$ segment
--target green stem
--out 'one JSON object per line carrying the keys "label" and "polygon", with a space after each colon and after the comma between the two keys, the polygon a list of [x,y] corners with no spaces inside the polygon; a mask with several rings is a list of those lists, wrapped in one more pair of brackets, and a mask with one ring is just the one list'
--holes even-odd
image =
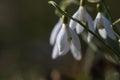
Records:
{"label": "green stem", "polygon": [[120,57],[120,56],[119,52],[118,52],[109,46],[106,42],[93,32],[90,30],[83,24],[78,20],[74,18],[67,14],[68,13],[60,9],[60,7],[53,1],[49,1],[48,3],[55,7],[60,13],[73,20],[78,23],[89,32],[95,37],[104,45],[105,45],[107,49],[108,49],[114,53],[116,53],[116,55]]}
{"label": "green stem", "polygon": [[120,23],[120,18],[118,19],[117,20],[113,22],[113,26],[119,23]]}
{"label": "green stem", "polygon": [[120,18],[118,19],[112,23],[113,28],[116,33],[116,35],[120,40],[120,35],[119,28],[118,30],[116,24],[118,24],[119,23],[120,25]]}

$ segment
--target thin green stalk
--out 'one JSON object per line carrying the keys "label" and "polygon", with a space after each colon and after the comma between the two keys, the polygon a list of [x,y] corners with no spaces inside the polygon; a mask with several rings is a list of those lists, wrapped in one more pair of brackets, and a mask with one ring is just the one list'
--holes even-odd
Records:
{"label": "thin green stalk", "polygon": [[113,26],[119,23],[120,23],[120,18],[118,19],[117,20],[113,22]]}
{"label": "thin green stalk", "polygon": [[112,25],[113,25],[113,29],[115,30],[116,34],[116,35],[120,40],[120,34],[119,29],[117,32],[117,30],[116,26],[117,28],[116,24],[120,24],[120,18],[118,19],[115,21],[114,21]]}

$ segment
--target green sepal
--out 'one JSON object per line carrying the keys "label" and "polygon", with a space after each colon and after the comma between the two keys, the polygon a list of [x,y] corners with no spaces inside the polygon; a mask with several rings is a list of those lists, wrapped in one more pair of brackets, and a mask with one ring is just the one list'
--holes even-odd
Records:
{"label": "green sepal", "polygon": [[67,17],[63,15],[62,18],[63,23],[66,24],[68,23],[68,17]]}

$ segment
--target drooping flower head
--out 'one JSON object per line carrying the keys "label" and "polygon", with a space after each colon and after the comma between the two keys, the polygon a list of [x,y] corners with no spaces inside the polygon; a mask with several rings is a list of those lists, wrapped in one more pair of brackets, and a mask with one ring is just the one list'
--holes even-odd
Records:
{"label": "drooping flower head", "polygon": [[68,53],[69,49],[70,50],[73,56],[76,60],[80,60],[81,58],[81,50],[80,41],[76,33],[70,28],[69,27],[67,23],[67,21],[64,17],[62,26],[57,36],[56,41],[56,42],[53,49],[52,58],[55,59],[59,56],[66,55],[64,54]]}
{"label": "drooping flower head", "polygon": [[[77,19],[82,23],[87,26],[88,26],[89,29],[94,32],[94,27],[92,18],[86,10],[84,6],[85,2],[85,0],[81,0],[79,9],[73,14],[73,18],[76,18]],[[69,25],[71,29],[75,29],[78,34],[80,34],[84,29],[81,25],[76,22],[72,20],[70,20],[70,24]],[[88,42],[90,42],[92,38],[93,37],[91,33],[88,33]]]}
{"label": "drooping flower head", "polygon": [[107,37],[111,38],[111,39],[115,40],[116,38],[115,34],[112,28],[112,23],[105,17],[102,9],[100,5],[98,5],[98,12],[96,18],[94,22],[94,28],[96,29],[97,27],[98,32],[103,39],[107,39]]}

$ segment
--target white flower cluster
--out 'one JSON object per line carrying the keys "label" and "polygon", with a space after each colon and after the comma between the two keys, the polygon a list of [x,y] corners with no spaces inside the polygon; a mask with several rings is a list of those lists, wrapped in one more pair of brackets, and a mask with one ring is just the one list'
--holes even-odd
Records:
{"label": "white flower cluster", "polygon": [[[77,34],[79,34],[85,29],[80,24],[72,20],[70,20],[69,24],[66,24],[62,22],[62,19],[60,19],[53,29],[53,30],[50,37],[50,44],[54,46],[52,54],[52,58],[55,59],[59,56],[65,55],[70,50],[73,56],[76,60],[80,60],[81,58],[81,47],[79,38]],[[82,23],[87,26],[88,26],[89,30],[90,30],[95,33],[97,30],[98,32],[103,39],[106,39],[108,37],[114,40],[116,39],[116,37],[111,25],[112,25],[110,21],[105,17],[103,13],[99,11],[94,21],[93,20],[92,18],[87,11],[84,6],[80,6],[78,10],[77,10],[74,15],[73,13],[73,18],[77,19]],[[88,32],[88,36],[87,39],[89,43],[92,40],[93,36],[92,34]]]}
{"label": "white flower cluster", "polygon": [[51,34],[50,41],[51,45],[55,45],[54,46],[52,54],[52,58],[55,59],[59,56],[65,55],[70,49],[72,53],[74,58],[77,60],[80,60],[81,58],[81,50],[80,41],[78,37],[78,36],[75,31],[70,28],[68,24],[62,23],[62,22],[61,18],[59,21],[55,26]]}

